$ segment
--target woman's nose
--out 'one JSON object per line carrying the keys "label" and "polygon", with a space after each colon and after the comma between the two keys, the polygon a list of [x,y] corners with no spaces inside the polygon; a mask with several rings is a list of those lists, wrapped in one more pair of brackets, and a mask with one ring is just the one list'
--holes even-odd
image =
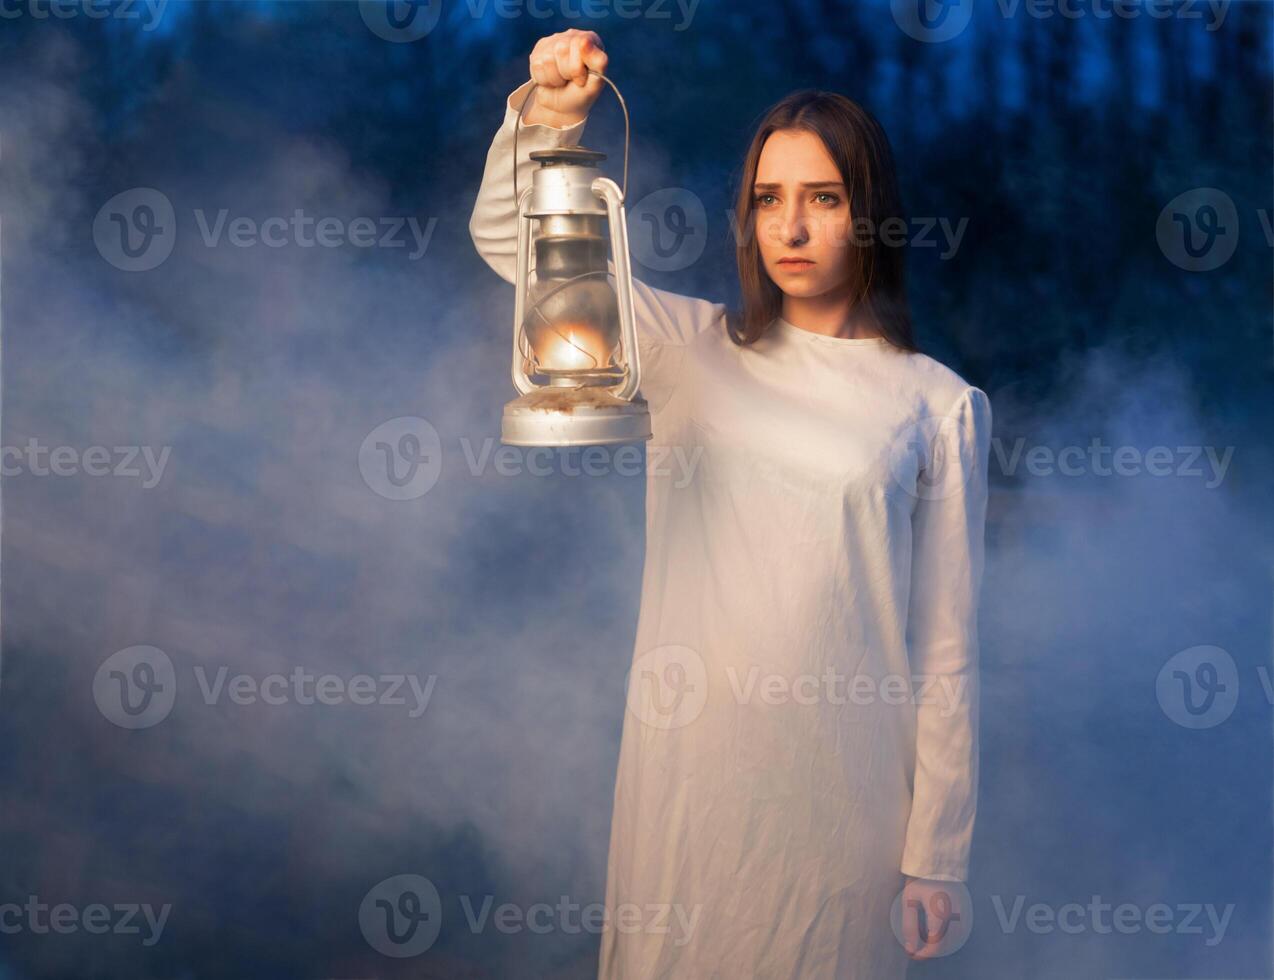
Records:
{"label": "woman's nose", "polygon": [[783,215],[781,227],[781,234],[783,242],[789,246],[793,246],[805,243],[808,239],[808,231],[803,212],[796,208],[789,208]]}

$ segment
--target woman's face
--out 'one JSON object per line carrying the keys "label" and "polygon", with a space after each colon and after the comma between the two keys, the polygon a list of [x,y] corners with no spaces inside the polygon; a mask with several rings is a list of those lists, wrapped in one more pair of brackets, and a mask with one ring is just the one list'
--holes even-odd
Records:
{"label": "woman's face", "polygon": [[820,138],[807,130],[777,130],[767,138],[759,158],[753,196],[756,234],[763,263],[769,276],[785,294],[800,297],[816,297],[847,285],[850,274],[849,250],[853,245],[848,193],[838,169]]}

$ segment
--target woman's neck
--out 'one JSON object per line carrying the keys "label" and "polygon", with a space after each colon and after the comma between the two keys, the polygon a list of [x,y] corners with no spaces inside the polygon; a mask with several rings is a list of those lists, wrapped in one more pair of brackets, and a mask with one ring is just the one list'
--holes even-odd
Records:
{"label": "woman's neck", "polygon": [[865,315],[860,303],[856,305],[847,297],[820,296],[816,297],[796,297],[784,294],[780,316],[788,323],[814,333],[849,339],[860,339],[878,337],[880,333]]}

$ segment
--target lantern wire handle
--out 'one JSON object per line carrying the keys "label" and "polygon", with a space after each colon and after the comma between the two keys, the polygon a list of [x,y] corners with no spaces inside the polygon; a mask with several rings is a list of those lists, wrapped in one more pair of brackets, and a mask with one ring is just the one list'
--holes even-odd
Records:
{"label": "lantern wire handle", "polygon": [[[586,72],[590,75],[595,75],[607,83],[614,92],[623,112],[625,124],[625,140],[623,174],[623,182],[621,186],[621,199],[626,200],[626,190],[629,158],[630,132],[629,116],[625,100],[619,90],[611,80],[600,72],[586,67]],[[517,122],[515,121],[513,150],[514,166],[513,183],[515,208],[519,201],[517,190],[517,142],[518,130],[525,109],[539,84],[533,81],[519,109]]]}

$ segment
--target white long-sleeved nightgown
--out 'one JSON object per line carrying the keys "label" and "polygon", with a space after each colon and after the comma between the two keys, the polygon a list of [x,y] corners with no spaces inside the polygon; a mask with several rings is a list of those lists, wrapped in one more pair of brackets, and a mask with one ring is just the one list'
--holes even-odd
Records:
{"label": "white long-sleeved nightgown", "polygon": [[[647,443],[646,551],[638,622],[614,795],[599,976],[611,980],[790,980],[887,980],[904,976],[908,961],[889,920],[905,876],[965,881],[976,803],[978,764],[977,602],[982,572],[991,410],[985,393],[927,355],[903,352],[882,339],[842,339],[812,333],[779,318],[755,345],[740,348],[725,331],[725,306],[633,282],[643,394],[651,408],[653,439]],[[563,128],[517,122],[529,81],[510,95],[489,153],[469,227],[478,252],[505,281],[515,280],[516,220],[512,174],[513,132],[518,125],[518,188],[531,185],[531,150],[578,143],[585,123]]]}

